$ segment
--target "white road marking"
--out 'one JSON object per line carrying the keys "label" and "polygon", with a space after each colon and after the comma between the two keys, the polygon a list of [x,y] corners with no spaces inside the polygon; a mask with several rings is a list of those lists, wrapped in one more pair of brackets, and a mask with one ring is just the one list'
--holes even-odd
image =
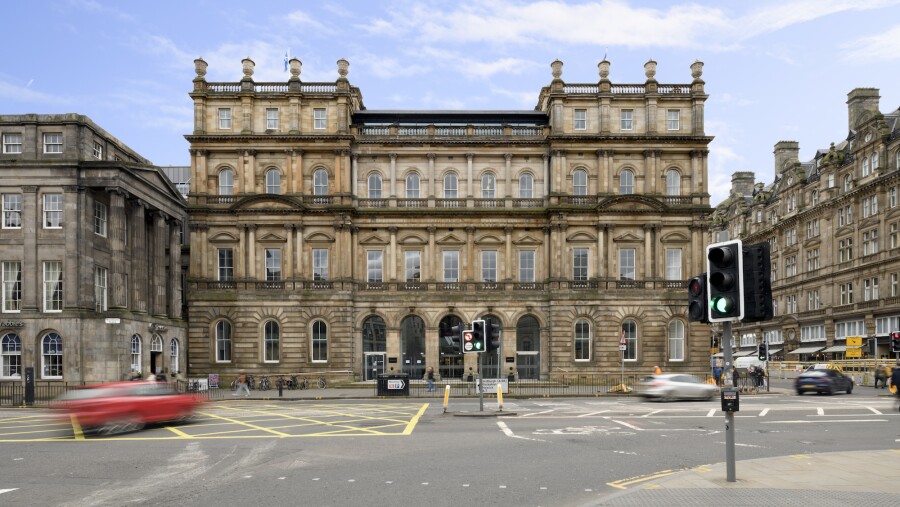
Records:
{"label": "white road marking", "polygon": [[506,489],[506,485],[499,485],[499,489]]}
{"label": "white road marking", "polygon": [[713,417],[716,411],[716,409],[710,409],[706,417]]}
{"label": "white road marking", "polygon": [[613,419],[610,419],[611,421],[616,423],[634,430],[641,431],[643,431],[643,429],[626,422]]}
{"label": "white road marking", "polygon": [[873,412],[875,414],[879,415],[883,415],[882,412],[872,407],[867,406],[866,408]]}
{"label": "white road marking", "polygon": [[648,413],[640,417],[644,417],[644,418],[652,416],[663,411],[662,409],[658,409],[660,410],[655,410]]}
{"label": "white road marking", "polygon": [[817,415],[824,415],[824,408],[822,407],[817,407]]}
{"label": "white road marking", "polygon": [[[749,444],[736,443],[733,445],[742,447],[759,448],[763,448],[763,446]],[[724,445],[727,443],[723,441],[717,443]]]}
{"label": "white road marking", "polygon": [[604,413],[609,412],[609,410],[603,410],[601,411],[593,412],[585,414],[582,414],[576,417],[588,417],[593,416]]}
{"label": "white road marking", "polygon": [[767,407],[768,408],[763,409],[760,413],[758,417],[763,417],[768,413],[770,409]]}
{"label": "white road marking", "polygon": [[536,415],[540,415],[552,412],[556,409],[551,409],[550,410],[540,411],[542,412],[537,412],[525,414],[524,413],[522,417],[527,417]]}
{"label": "white road marking", "polygon": [[867,422],[886,422],[889,420],[883,419],[859,419],[857,420],[818,420],[814,421],[808,420],[798,420],[776,421],[762,421],[762,423],[767,424],[776,424],[783,423],[787,424],[802,423],[810,424],[811,423],[827,423],[831,422],[836,423],[844,423]]}
{"label": "white road marking", "polygon": [[515,435],[515,434],[503,421],[498,421],[497,423],[503,433],[508,437],[521,439],[542,442],[546,442],[546,440],[532,438]]}
{"label": "white road marking", "polygon": [[2,494],[14,491],[20,489],[18,488],[10,488],[8,489],[0,489],[0,494]]}

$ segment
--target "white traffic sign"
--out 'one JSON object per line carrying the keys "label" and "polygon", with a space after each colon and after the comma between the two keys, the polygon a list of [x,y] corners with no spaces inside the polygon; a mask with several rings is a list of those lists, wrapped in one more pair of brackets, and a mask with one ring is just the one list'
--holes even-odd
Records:
{"label": "white traffic sign", "polygon": [[627,346],[623,344],[620,344],[619,346],[619,350],[621,351],[625,351],[627,348]]}
{"label": "white traffic sign", "polygon": [[495,378],[486,378],[484,379],[476,379],[476,394],[481,393],[480,388],[482,381],[485,388],[485,394],[497,394],[497,386],[501,385],[503,395],[508,393],[508,378],[497,379]]}
{"label": "white traffic sign", "polygon": [[404,389],[405,385],[405,381],[401,379],[387,379],[387,389],[392,390],[400,390]]}

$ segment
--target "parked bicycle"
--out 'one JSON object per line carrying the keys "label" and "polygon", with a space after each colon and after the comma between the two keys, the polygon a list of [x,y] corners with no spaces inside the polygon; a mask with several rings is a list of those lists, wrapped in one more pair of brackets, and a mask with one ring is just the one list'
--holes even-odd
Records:
{"label": "parked bicycle", "polygon": [[326,380],[324,376],[320,375],[317,382],[318,389],[322,389],[326,388],[327,384]]}
{"label": "parked bicycle", "polygon": [[271,389],[270,378],[266,375],[261,378],[259,385],[259,390],[262,391],[267,391]]}
{"label": "parked bicycle", "polygon": [[309,388],[310,386],[309,382],[307,378],[303,377],[299,382],[299,389],[304,390]]}

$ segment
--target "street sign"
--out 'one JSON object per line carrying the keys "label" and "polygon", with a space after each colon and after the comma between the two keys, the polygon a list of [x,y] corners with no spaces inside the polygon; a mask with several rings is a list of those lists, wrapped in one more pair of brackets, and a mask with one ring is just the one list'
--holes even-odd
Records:
{"label": "street sign", "polygon": [[862,337],[847,337],[846,340],[846,345],[848,348],[851,347],[861,347],[862,345]]}
{"label": "street sign", "polygon": [[120,324],[120,318],[106,318],[105,321],[106,324]]}
{"label": "street sign", "polygon": [[846,353],[847,354],[845,354],[847,358],[861,358],[862,356],[862,349],[860,348],[847,348]]}
{"label": "street sign", "polygon": [[485,379],[476,379],[476,394],[481,393],[480,386],[483,384],[485,388],[484,394],[497,394],[497,386],[500,384],[503,394],[508,394],[508,379],[506,378],[499,379],[485,378]]}
{"label": "street sign", "polygon": [[627,346],[623,344],[620,344],[619,346],[619,350],[621,351],[625,351],[627,348]]}
{"label": "street sign", "polygon": [[401,379],[387,379],[387,389],[392,390],[400,390],[404,389],[405,385],[405,381]]}

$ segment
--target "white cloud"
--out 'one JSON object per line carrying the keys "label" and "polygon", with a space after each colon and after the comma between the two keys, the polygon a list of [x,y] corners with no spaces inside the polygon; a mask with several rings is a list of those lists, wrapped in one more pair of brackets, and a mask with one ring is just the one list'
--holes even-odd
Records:
{"label": "white cloud", "polygon": [[52,105],[56,106],[63,105],[70,105],[76,102],[70,98],[55,94],[43,93],[28,86],[22,86],[4,81],[0,81],[0,98],[12,102],[31,103],[41,107],[48,105]]}
{"label": "white cloud", "polygon": [[326,26],[314,19],[308,14],[302,11],[294,11],[285,16],[284,18],[287,22],[295,27],[308,28],[312,28],[325,31]]}
{"label": "white cloud", "polygon": [[523,108],[530,109],[536,105],[538,100],[538,91],[519,91],[509,90],[497,87],[491,87],[490,91],[493,94],[511,98],[512,99]]}
{"label": "white cloud", "polygon": [[900,58],[900,25],[896,25],[883,33],[854,40],[842,46],[844,50],[839,57],[845,61],[853,61],[857,63],[872,63],[890,61]]}
{"label": "white cloud", "polygon": [[439,49],[432,47],[426,47],[420,49],[416,54],[427,57],[434,68],[450,68],[467,77],[481,79],[488,78],[498,73],[506,75],[519,74],[529,68],[537,68],[539,64],[518,58],[502,58],[491,61],[475,60],[457,52]]}

